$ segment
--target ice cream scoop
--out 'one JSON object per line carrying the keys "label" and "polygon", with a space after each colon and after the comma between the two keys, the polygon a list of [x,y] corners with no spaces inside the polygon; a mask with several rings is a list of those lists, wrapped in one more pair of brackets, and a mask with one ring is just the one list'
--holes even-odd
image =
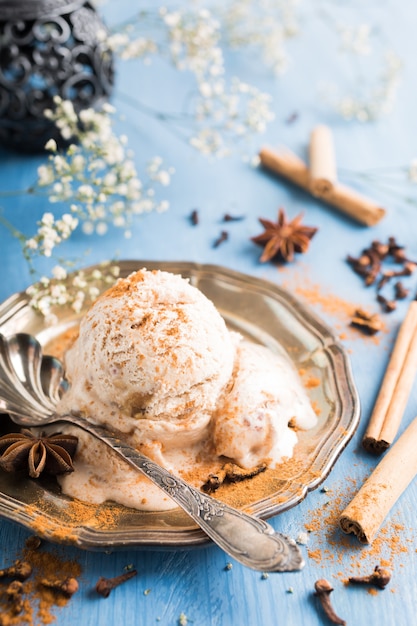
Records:
{"label": "ice cream scoop", "polygon": [[236,365],[231,389],[227,394],[215,417],[213,437],[216,453],[229,458],[244,468],[250,468],[266,461],[269,467],[274,467],[285,458],[291,458],[298,438],[293,427],[308,429],[316,425],[317,417],[312,408],[310,401],[292,364],[286,356],[272,352],[264,346],[242,340],[237,347]]}
{"label": "ice cream scoop", "polygon": [[117,428],[130,436],[132,445],[152,446],[155,452],[196,444],[207,436],[207,429],[212,415],[232,375],[235,353],[234,341],[223,320],[210,300],[183,278],[166,272],[141,270],[118,282],[97,300],[81,322],[79,337],[65,357],[66,372],[72,386],[60,405],[60,411],[75,410],[104,425]]}

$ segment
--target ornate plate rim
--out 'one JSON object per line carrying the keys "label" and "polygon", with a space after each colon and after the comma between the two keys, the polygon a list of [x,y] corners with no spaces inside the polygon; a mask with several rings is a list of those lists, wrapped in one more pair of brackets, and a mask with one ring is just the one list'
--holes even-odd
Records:
{"label": "ornate plate rim", "polygon": [[[120,267],[122,276],[143,267],[174,272],[187,276],[194,285],[198,286],[203,277],[214,275],[232,283],[243,283],[255,292],[269,296],[276,300],[307,330],[320,342],[333,373],[333,381],[340,409],[338,424],[343,426],[343,435],[333,442],[330,450],[323,450],[316,456],[320,461],[320,471],[317,476],[279,504],[271,502],[272,495],[250,505],[251,512],[265,519],[279,514],[299,504],[309,492],[317,488],[327,477],[336,461],[355,433],[360,418],[360,402],[347,352],[323,321],[306,306],[284,288],[270,281],[218,265],[179,261],[125,260],[113,263]],[[52,531],[46,530],[43,536],[51,541],[74,544],[78,547],[93,550],[140,548],[186,548],[205,544],[211,541],[199,528],[172,528],[161,531],[147,528],[117,529],[102,531],[86,526],[80,526],[75,534],[66,541],[62,538],[57,539]],[[11,296],[0,305],[0,331],[13,325],[12,332],[20,332],[19,322],[29,308],[29,297],[26,292],[19,292]],[[0,516],[32,529],[31,522],[23,503],[17,501],[0,491]],[[87,272],[96,270],[100,265],[83,268]]]}

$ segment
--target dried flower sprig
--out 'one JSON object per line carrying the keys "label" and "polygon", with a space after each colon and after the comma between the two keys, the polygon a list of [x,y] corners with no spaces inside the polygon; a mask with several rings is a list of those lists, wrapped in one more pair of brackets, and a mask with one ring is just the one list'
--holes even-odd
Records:
{"label": "dried flower sprig", "polygon": [[33,308],[51,321],[55,318],[51,311],[56,306],[69,306],[78,313],[85,303],[94,300],[99,292],[99,285],[114,282],[119,270],[114,266],[104,266],[87,279],[82,271],[67,280],[68,271],[75,268],[76,261],[72,259],[60,260],[52,271],[52,278],[39,277],[36,269],[37,261],[43,257],[53,257],[58,246],[70,238],[74,231],[80,226],[85,234],[105,234],[109,226],[123,228],[125,237],[130,237],[132,222],[137,216],[152,211],[164,211],[169,208],[169,202],[156,200],[155,183],[164,187],[169,185],[173,169],[164,169],[161,157],[156,157],[148,163],[146,184],[139,178],[133,159],[133,153],[127,149],[127,137],[117,136],[113,130],[112,120],[115,110],[110,105],[104,104],[101,110],[86,109],[77,114],[72,103],[56,96],[54,100],[55,110],[48,110],[44,113],[58,127],[67,147],[60,151],[55,140],[48,140],[46,147],[50,154],[47,163],[39,166],[37,182],[26,193],[36,194],[44,192],[51,203],[62,202],[70,206],[70,211],[58,217],[51,211],[46,211],[37,223],[37,231],[30,236],[19,231],[1,215],[0,222],[21,242],[23,255],[28,263],[31,275],[38,278],[38,282],[28,290]]}
{"label": "dried flower sprig", "polygon": [[30,304],[34,310],[44,316],[46,325],[52,325],[58,320],[54,309],[64,306],[71,308],[75,313],[79,313],[84,306],[93,302],[104,288],[111,286],[119,278],[120,269],[117,265],[109,262],[103,262],[89,273],[82,270],[69,275],[64,267],[59,265],[54,267],[52,271],[52,278],[43,277],[36,283],[28,288],[26,292],[30,297]]}
{"label": "dried flower sprig", "polygon": [[59,129],[63,139],[71,142],[63,154],[59,153],[55,140],[50,140],[46,146],[50,151],[49,162],[38,169],[38,186],[47,189],[50,202],[71,202],[71,213],[82,223],[82,229],[87,234],[94,232],[105,234],[109,224],[124,229],[126,237],[130,236],[130,229],[133,217],[153,210],[160,211],[166,210],[170,205],[165,201],[159,202],[155,201],[155,191],[151,183],[158,183],[164,186],[169,184],[172,170],[162,168],[162,159],[158,158],[152,160],[147,169],[149,181],[145,184],[139,178],[133,159],[133,153],[127,149],[127,136],[118,137],[112,130],[112,117],[116,110],[106,103],[100,111],[89,108],[76,113],[72,103],[56,96],[54,110],[45,110],[45,115],[54,122]]}
{"label": "dried flower sprig", "polygon": [[[329,33],[338,35],[340,64],[347,62],[354,78],[349,92],[343,94],[339,86],[330,82],[321,86],[322,97],[330,106],[346,120],[355,120],[361,122],[373,121],[390,113],[394,105],[403,69],[403,63],[400,57],[386,44],[383,31],[377,22],[353,24],[346,22],[346,15],[340,15],[332,6],[332,10],[324,10],[321,14],[322,21],[329,27]],[[369,63],[369,70],[365,64],[367,57],[373,61]],[[380,70],[375,73],[375,63],[379,64]]]}
{"label": "dried flower sprig", "polygon": [[258,50],[264,64],[272,69],[275,75],[281,75],[287,70],[289,62],[289,54],[287,48],[287,42],[299,34],[300,29],[299,22],[299,0],[265,0],[261,3],[255,0],[241,0],[237,2],[228,3],[220,10],[224,27],[224,37],[229,45],[236,49],[247,48],[251,50]]}
{"label": "dried flower sprig", "polygon": [[[156,12],[144,11],[127,22],[106,41],[121,59],[141,58],[149,63],[154,54],[164,57],[178,70],[192,73],[196,81],[196,91],[188,102],[187,110],[179,114],[162,113],[145,107],[131,96],[127,97],[129,103],[176,127],[176,133],[202,154],[224,157],[229,154],[234,140],[246,138],[265,131],[267,125],[274,117],[270,106],[272,97],[253,86],[236,78],[226,79],[223,54],[220,42],[222,36],[221,23],[208,9],[184,9],[172,11],[163,8]],[[143,38],[144,22],[153,24],[153,38]]]}

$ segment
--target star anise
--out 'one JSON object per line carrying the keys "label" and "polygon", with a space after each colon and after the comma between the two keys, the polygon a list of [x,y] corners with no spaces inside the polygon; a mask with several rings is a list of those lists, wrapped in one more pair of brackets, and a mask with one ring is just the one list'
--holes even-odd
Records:
{"label": "star anise", "polygon": [[294,257],[294,253],[303,253],[307,251],[311,239],[318,229],[314,227],[305,226],[301,224],[302,214],[298,215],[293,220],[288,221],[284,211],[281,207],[278,214],[278,219],[276,223],[264,218],[258,218],[265,231],[259,235],[251,238],[252,242],[265,247],[260,258],[261,262],[269,261],[275,257],[285,261],[292,261]]}
{"label": "star anise", "polygon": [[0,437],[0,468],[10,472],[27,469],[31,478],[38,478],[43,471],[54,475],[74,471],[72,460],[78,444],[78,438],[72,435],[64,434],[56,434],[48,436],[35,434],[24,428],[20,433],[11,433]]}

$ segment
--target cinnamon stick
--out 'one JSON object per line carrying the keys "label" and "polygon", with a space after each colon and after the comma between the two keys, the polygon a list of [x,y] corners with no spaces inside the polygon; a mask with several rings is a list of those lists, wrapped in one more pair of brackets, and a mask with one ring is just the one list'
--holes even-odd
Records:
{"label": "cinnamon stick", "polygon": [[337,179],[335,153],[334,151],[333,138],[330,128],[324,125],[317,125],[310,134],[309,155],[310,189],[312,194],[316,196],[324,195],[328,193],[333,189]]}
{"label": "cinnamon stick", "polygon": [[342,513],[339,519],[340,528],[346,533],[354,533],[361,543],[371,543],[376,535],[385,518],[397,500],[417,474],[417,418],[415,418],[391,449],[380,462],[350,503]]}
{"label": "cinnamon stick", "polygon": [[[372,200],[360,194],[354,190],[339,183],[335,183],[331,190],[321,195],[315,196],[326,203],[338,209],[364,225],[372,226],[379,222],[385,215],[385,209],[381,208]],[[310,186],[310,176],[308,168],[302,160],[287,150],[278,152],[266,147],[261,149],[259,155],[262,166],[276,174],[288,180],[311,193]]]}
{"label": "cinnamon stick", "polygon": [[283,149],[279,153],[269,148],[265,147],[260,150],[259,156],[262,166],[279,175],[285,178],[291,182],[307,190],[309,183],[309,174],[308,169],[304,162],[297,156],[287,149]]}
{"label": "cinnamon stick", "polygon": [[410,305],[406,316],[399,331],[379,392],[369,423],[362,442],[363,447],[368,451],[378,454],[383,452],[391,445],[397,433],[408,399],[413,381],[417,372],[417,302],[413,301]]}

